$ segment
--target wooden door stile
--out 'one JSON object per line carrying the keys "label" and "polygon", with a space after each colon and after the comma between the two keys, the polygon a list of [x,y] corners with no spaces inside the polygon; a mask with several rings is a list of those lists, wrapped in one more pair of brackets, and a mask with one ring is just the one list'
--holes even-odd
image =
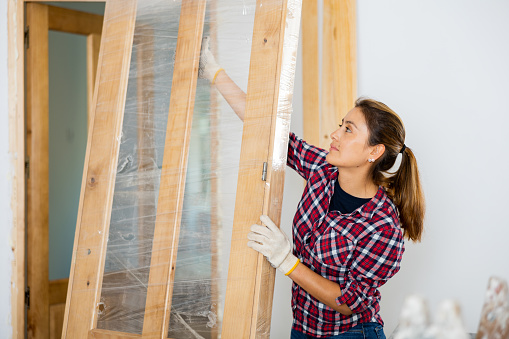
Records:
{"label": "wooden door stile", "polygon": [[[92,115],[95,111],[93,106],[95,89],[97,86],[96,79],[100,48],[101,38],[101,33],[92,33],[87,35],[87,98],[88,114],[87,125],[90,130],[91,126]],[[101,26],[102,29],[102,23]]]}
{"label": "wooden door stile", "polygon": [[49,163],[49,89],[48,60],[48,13],[46,5],[36,4],[27,4],[27,24],[31,37],[26,53],[27,71],[28,76],[26,93],[27,103],[26,128],[26,151],[30,161],[30,173],[27,184],[27,284],[30,289],[31,301],[27,313],[27,332],[29,338],[49,338],[49,267],[48,263],[49,241],[49,231],[48,227],[49,213]]}
{"label": "wooden door stile", "polygon": [[97,86],[93,105],[95,112],[92,117],[93,131],[89,133],[76,231],[63,330],[63,338],[88,338],[88,332],[96,326],[99,300],[101,293],[101,288],[104,262],[118,158],[119,144],[126,94],[137,2],[133,0],[108,0],[105,10],[104,33],[101,43],[101,54],[99,58]]}
{"label": "wooden door stile", "polygon": [[25,250],[26,220],[25,213],[26,203],[25,198],[26,190],[25,183],[27,172],[25,161],[25,132],[25,81],[24,77],[25,63],[24,38],[25,25],[24,18],[24,3],[20,1],[7,0],[7,27],[8,96],[9,134],[9,162],[14,170],[10,176],[12,183],[11,199],[12,213],[12,231],[10,235],[12,240],[11,283],[10,313],[13,339],[25,339],[25,290],[26,278],[25,265],[26,261]]}
{"label": "wooden door stile", "polygon": [[[270,334],[270,325],[275,271],[262,255],[247,247],[247,236],[251,224],[260,223],[259,216],[266,213],[278,224],[280,220],[285,161],[281,164],[275,148],[281,146],[286,160],[286,152],[290,112],[282,112],[278,115],[279,92],[288,5],[291,1],[281,0],[263,4],[257,3],[255,18],[243,134],[232,238],[227,288],[222,334],[222,338],[268,338]],[[262,170],[264,162],[269,163],[268,167],[269,173],[267,181],[262,180]],[[300,8],[297,19],[300,20]]]}
{"label": "wooden door stile", "polygon": [[143,327],[143,338],[162,338],[167,335],[169,323],[180,226],[183,202],[189,145],[196,88],[201,45],[204,23],[206,4],[206,0],[183,1],[179,21],[179,28],[173,75],[167,126],[158,200],[146,303]]}
{"label": "wooden door stile", "polygon": [[[282,200],[284,188],[285,174],[292,108],[294,77],[293,72],[296,68],[296,58],[302,6],[302,0],[287,0],[283,12],[282,29],[281,45],[283,46],[277,85],[277,110],[272,116],[267,181],[264,200],[263,214],[267,215],[274,221],[276,225],[280,225],[281,220]],[[270,332],[275,275],[276,271],[269,264],[265,257],[259,253],[256,279],[255,300],[253,314],[258,315],[253,318],[251,329],[251,338],[270,338]]]}

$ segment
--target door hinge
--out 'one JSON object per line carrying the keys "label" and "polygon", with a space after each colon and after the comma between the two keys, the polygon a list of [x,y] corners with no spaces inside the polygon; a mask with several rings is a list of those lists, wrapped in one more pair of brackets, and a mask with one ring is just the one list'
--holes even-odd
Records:
{"label": "door hinge", "polygon": [[29,26],[27,26],[24,33],[25,47],[27,50],[29,47]]}
{"label": "door hinge", "polygon": [[262,180],[265,181],[266,181],[267,171],[267,162],[265,162],[263,163],[262,176]]}
{"label": "door hinge", "polygon": [[25,164],[25,174],[27,179],[31,178],[30,177],[30,158],[28,157],[26,157]]}
{"label": "door hinge", "polygon": [[27,285],[25,292],[25,304],[29,310],[30,306],[30,289]]}

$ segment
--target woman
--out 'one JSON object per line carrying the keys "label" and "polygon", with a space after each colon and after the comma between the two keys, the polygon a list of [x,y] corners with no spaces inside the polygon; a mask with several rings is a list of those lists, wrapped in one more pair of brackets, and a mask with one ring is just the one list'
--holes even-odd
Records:
{"label": "woman", "polygon": [[[308,144],[291,133],[289,142],[287,164],[303,177],[307,183],[293,221],[293,248],[285,234],[266,215],[260,218],[264,225],[252,225],[248,238],[248,246],[263,254],[272,265],[293,280],[292,291],[293,324],[291,338],[385,338],[382,319],[379,314],[380,293],[378,288],[398,272],[404,248],[404,237],[419,242],[423,230],[424,204],[416,160],[412,151],[404,145],[405,131],[400,117],[383,103],[368,99],[359,99],[345,117],[338,129],[331,134],[332,141],[328,152]],[[240,118],[244,117],[245,95],[216,63],[208,48],[208,40],[204,41],[200,66],[202,76],[210,80],[222,94]],[[388,173],[401,152],[401,163],[396,173]]]}

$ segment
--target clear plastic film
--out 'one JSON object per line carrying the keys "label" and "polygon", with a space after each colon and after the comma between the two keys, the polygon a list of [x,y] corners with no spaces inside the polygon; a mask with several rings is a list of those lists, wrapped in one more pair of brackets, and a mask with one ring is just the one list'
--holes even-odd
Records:
{"label": "clear plastic film", "polygon": [[[97,310],[97,328],[128,333],[141,334],[143,329],[155,226],[158,213],[180,213],[179,235],[174,277],[171,283],[171,310],[168,332],[169,338],[220,338],[228,270],[229,255],[236,195],[243,124],[223,97],[232,93],[219,93],[208,79],[198,79],[195,98],[186,171],[182,211],[158,211],[161,176],[166,174],[163,170],[163,157],[165,153],[166,128],[171,115],[169,109],[172,90],[172,83],[182,1],[142,0],[138,1],[121,136],[117,137],[120,144],[100,300]],[[217,62],[242,91],[247,91],[254,20],[257,5],[255,0],[207,0],[203,37],[210,37],[210,49]],[[300,1],[289,0],[285,34],[272,165],[274,170],[283,170],[286,160],[286,145],[288,138],[300,19]]]}

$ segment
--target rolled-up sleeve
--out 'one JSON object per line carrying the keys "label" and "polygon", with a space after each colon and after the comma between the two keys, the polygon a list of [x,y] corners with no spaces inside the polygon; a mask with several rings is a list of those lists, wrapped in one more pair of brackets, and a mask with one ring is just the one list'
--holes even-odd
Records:
{"label": "rolled-up sleeve", "polygon": [[299,138],[294,133],[290,133],[289,137],[288,150],[287,165],[296,171],[300,175],[307,180],[313,171],[324,163],[327,155],[326,151],[320,148],[311,145]]}
{"label": "rolled-up sleeve", "polygon": [[400,270],[400,264],[404,249],[404,242],[402,233],[399,229],[393,228],[389,228],[370,234],[358,242],[353,255],[354,260],[346,277],[344,285],[342,283],[342,295],[335,300],[338,305],[346,304],[353,313],[359,313],[367,309],[373,302],[378,292],[378,288],[386,283],[388,279],[395,275]]}

